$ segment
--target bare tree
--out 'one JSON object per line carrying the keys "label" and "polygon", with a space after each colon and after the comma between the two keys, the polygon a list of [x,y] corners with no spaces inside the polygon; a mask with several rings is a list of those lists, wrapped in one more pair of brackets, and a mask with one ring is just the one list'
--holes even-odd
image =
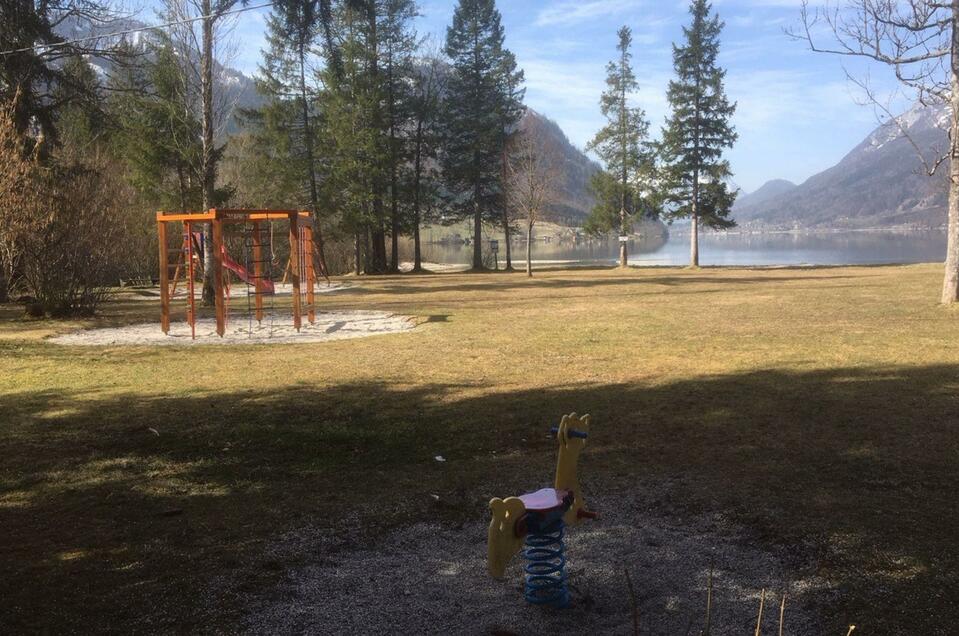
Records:
{"label": "bare tree", "polygon": [[[959,0],[846,0],[842,3],[829,3],[814,9],[804,0],[801,9],[801,28],[787,31],[792,37],[806,42],[812,51],[873,60],[891,68],[901,86],[921,104],[946,106],[949,113],[949,147],[931,157],[910,138],[926,172],[931,176],[945,163],[949,163],[948,234],[944,281],[941,299],[945,305],[959,302],[959,28]],[[909,136],[899,118],[894,117],[865,80],[853,79],[865,92],[867,99],[893,120],[903,134]]]}
{"label": "bare tree", "polygon": [[[202,188],[202,206],[204,210],[215,207],[218,196],[216,190],[217,166],[224,148],[216,145],[216,140],[227,122],[234,105],[225,94],[215,92],[215,69],[222,69],[223,57],[228,56],[233,47],[228,35],[234,24],[229,17],[238,4],[246,5],[248,0],[163,0],[164,14],[172,21],[183,22],[171,29],[171,38],[180,54],[180,59],[188,78],[187,89],[191,94],[184,97],[184,103],[196,109],[201,125],[200,179]],[[213,264],[211,227],[207,226],[205,238],[203,300],[207,303],[213,303]],[[221,59],[217,59],[217,44],[219,44]]]}
{"label": "bare tree", "polygon": [[514,136],[516,146],[507,163],[509,203],[526,218],[527,247],[526,252],[526,268],[527,276],[532,277],[532,246],[534,225],[541,217],[547,205],[554,200],[556,193],[556,185],[561,176],[561,155],[551,144],[540,142],[535,129],[528,129]]}
{"label": "bare tree", "polygon": [[0,102],[0,303],[7,302],[9,289],[16,281],[21,251],[21,243],[18,239],[22,216],[33,213],[27,196],[33,173],[39,169],[38,154],[39,146],[34,146],[34,151],[29,157],[24,157],[22,152],[23,146],[22,136],[16,131],[16,114],[18,102],[21,94],[17,91],[10,102]]}

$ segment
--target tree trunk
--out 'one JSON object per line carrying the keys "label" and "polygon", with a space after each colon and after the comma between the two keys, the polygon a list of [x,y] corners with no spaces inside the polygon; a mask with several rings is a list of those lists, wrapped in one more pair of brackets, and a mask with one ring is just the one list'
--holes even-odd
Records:
{"label": "tree trunk", "polygon": [[395,103],[393,70],[391,53],[388,75],[389,81],[389,110],[390,126],[389,130],[390,156],[390,213],[391,247],[390,269],[391,273],[399,273],[399,252],[398,243],[400,230],[399,226],[397,158],[396,148]]}
{"label": "tree trunk", "polygon": [[527,236],[526,259],[526,272],[528,277],[532,277],[532,265],[531,263],[532,249],[533,229],[534,223],[529,221],[527,228]]}
{"label": "tree trunk", "polygon": [[699,267],[699,224],[698,205],[699,183],[699,173],[697,169],[693,175],[691,210],[690,245],[690,267],[694,268]]}
{"label": "tree trunk", "polygon": [[[201,171],[202,175],[202,203],[203,211],[208,211],[214,206],[216,174],[214,156],[213,87],[213,21],[211,0],[203,0],[202,7],[204,18],[202,22],[201,87],[202,113],[201,117],[202,141]],[[213,253],[212,223],[204,226],[204,268],[202,297],[204,305],[212,305],[215,299],[214,282],[214,271],[216,260]]]}
{"label": "tree trunk", "polygon": [[951,88],[951,111],[952,116],[950,140],[950,178],[948,208],[947,248],[942,296],[942,304],[953,304],[959,300],[959,0],[953,0],[952,13]]}
{"label": "tree trunk", "polygon": [[[484,269],[482,257],[482,211],[480,201],[480,187],[478,181],[474,184],[474,221],[473,270],[480,270]],[[478,158],[475,161],[478,167]]]}
{"label": "tree trunk", "polygon": [[[322,231],[319,221],[318,198],[318,186],[315,167],[313,130],[309,109],[309,98],[305,81],[305,50],[304,33],[299,33],[299,53],[300,89],[302,104],[301,113],[310,189],[310,203],[313,220],[313,235],[314,247],[321,266],[321,274],[328,279],[329,273],[325,257],[325,249]],[[310,254],[307,258],[313,258]]]}
{"label": "tree trunk", "polygon": [[9,287],[5,273],[2,271],[0,271],[0,303],[5,303],[9,301]]}
{"label": "tree trunk", "polygon": [[422,119],[418,119],[417,123],[416,142],[415,146],[414,165],[413,199],[412,203],[413,223],[414,255],[413,272],[420,272],[422,268],[421,241],[420,231],[421,215],[420,209],[421,201],[421,183],[422,161],[423,129]]}
{"label": "tree trunk", "polygon": [[620,228],[620,236],[616,239],[619,241],[620,249],[620,267],[624,268],[628,267],[628,240],[624,242],[623,237],[628,237],[627,213],[624,205],[620,212],[620,219],[621,223]]}
{"label": "tree trunk", "polygon": [[361,242],[360,235],[357,231],[354,238],[354,272],[356,276],[360,276],[362,269],[362,265]]}
{"label": "tree trunk", "polygon": [[413,228],[414,248],[414,256],[413,271],[418,272],[422,271],[422,258],[421,245],[420,222],[420,216],[419,211],[417,208],[414,212],[414,216],[413,220],[414,224]]}
{"label": "tree trunk", "polygon": [[505,252],[505,271],[512,271],[513,269],[511,258],[511,234],[509,218],[507,184],[507,154],[505,146],[502,155],[502,171],[501,175],[503,191],[502,199],[503,211],[503,221]]}

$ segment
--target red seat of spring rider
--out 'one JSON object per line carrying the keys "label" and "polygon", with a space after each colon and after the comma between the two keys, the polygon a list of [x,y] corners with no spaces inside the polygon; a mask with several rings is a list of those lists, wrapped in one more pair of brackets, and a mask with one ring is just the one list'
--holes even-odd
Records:
{"label": "red seat of spring rider", "polygon": [[569,495],[568,491],[551,488],[545,488],[534,492],[521,495],[519,498],[523,503],[527,511],[546,511],[556,509],[564,506],[564,499]]}

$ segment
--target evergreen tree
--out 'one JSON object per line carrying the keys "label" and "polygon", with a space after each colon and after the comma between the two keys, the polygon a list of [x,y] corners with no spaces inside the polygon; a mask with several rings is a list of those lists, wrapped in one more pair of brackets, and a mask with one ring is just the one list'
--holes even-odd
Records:
{"label": "evergreen tree", "polygon": [[308,206],[315,220],[314,237],[316,249],[322,272],[326,272],[320,198],[319,173],[321,157],[317,157],[317,120],[321,114],[317,111],[319,88],[309,80],[315,77],[316,50],[319,38],[322,11],[319,0],[280,0],[274,4],[273,11],[267,20],[267,44],[257,86],[259,92],[268,98],[268,102],[259,113],[246,113],[257,124],[259,141],[268,145],[273,142],[283,164],[277,171],[286,173],[278,176],[292,185],[289,191],[303,197],[291,203]]}
{"label": "evergreen tree", "polygon": [[390,271],[399,272],[398,242],[401,231],[400,207],[402,187],[400,181],[402,164],[408,159],[408,137],[412,103],[411,87],[414,81],[413,58],[417,44],[415,32],[411,28],[412,21],[417,15],[415,3],[411,0],[384,0],[382,25],[380,29],[383,53],[385,110],[388,141],[388,171],[390,186],[390,222],[391,248]]}
{"label": "evergreen tree", "polygon": [[510,99],[504,74],[515,72],[515,62],[511,65],[508,60],[509,52],[504,46],[504,32],[494,0],[459,0],[454,12],[452,24],[447,30],[446,53],[452,63],[447,90],[456,98],[448,100],[445,115],[444,173],[452,198],[452,208],[465,218],[471,216],[473,221],[473,269],[483,269],[482,248],[482,224],[496,221],[496,209],[503,192],[502,154],[505,142],[503,132]]}
{"label": "evergreen tree", "polygon": [[518,139],[521,133],[517,125],[525,113],[523,102],[526,90],[522,86],[524,79],[524,72],[518,69],[515,55],[507,50],[503,55],[498,75],[502,84],[502,101],[501,105],[502,133],[503,137],[500,143],[503,149],[501,153],[502,191],[499,202],[501,210],[502,225],[504,233],[506,271],[512,271],[511,248],[512,221],[509,208],[510,198],[507,191],[511,181],[509,177],[510,151],[512,147],[521,145]]}
{"label": "evergreen tree", "polygon": [[[606,171],[594,175],[590,185],[598,201],[586,226],[594,233],[607,233],[617,228],[620,236],[627,236],[631,231],[631,219],[644,205],[639,193],[649,185],[653,163],[648,141],[649,124],[642,108],[630,106],[630,99],[639,88],[631,63],[632,34],[630,29],[624,26],[618,32],[619,59],[607,65],[607,89],[601,97],[601,110],[608,123],[596,135],[586,149],[595,152],[604,162]],[[628,244],[620,240],[620,267],[628,266]]]}
{"label": "evergreen tree", "polygon": [[719,229],[733,227],[736,223],[729,217],[737,192],[730,190],[727,181],[731,176],[729,164],[723,157],[723,151],[733,145],[738,137],[729,123],[737,105],[728,101],[724,88],[725,71],[717,65],[720,34],[724,25],[717,15],[710,16],[711,6],[707,0],[691,0],[692,24],[684,29],[685,45],[672,47],[676,79],[670,82],[667,96],[672,112],[663,131],[661,146],[661,184],[669,218],[690,218],[691,224],[690,266],[699,266],[699,251],[698,238],[700,224]]}
{"label": "evergreen tree", "polygon": [[371,23],[366,0],[341,5],[335,17],[338,46],[339,66],[329,64],[322,74],[325,91],[321,94],[324,126],[323,138],[328,145],[329,173],[326,189],[331,206],[338,211],[341,229],[354,237],[356,274],[382,271],[380,257],[385,257],[385,252],[372,253],[370,242],[377,243],[377,231],[382,238],[382,190],[384,159],[388,154],[380,115],[382,102],[379,72],[372,72],[371,63],[375,54],[370,52],[375,42],[375,18]]}
{"label": "evergreen tree", "polygon": [[4,0],[0,5],[0,50],[14,52],[3,56],[0,62],[0,100],[14,106],[13,121],[17,133],[25,140],[38,140],[55,146],[59,138],[57,122],[59,111],[78,102],[86,102],[86,107],[93,107],[100,99],[96,89],[97,83],[85,82],[82,74],[76,74],[76,61],[91,56],[121,61],[117,46],[104,40],[68,41],[56,32],[57,28],[109,25],[118,15],[107,0],[63,0],[56,2],[35,2],[31,0]]}
{"label": "evergreen tree", "polygon": [[422,272],[421,223],[432,216],[431,212],[439,207],[438,203],[441,199],[441,177],[438,161],[441,144],[440,117],[444,104],[446,67],[437,56],[431,55],[421,63],[414,73],[411,105],[413,134],[410,141],[411,153],[407,181],[409,185],[410,227],[413,236],[414,250],[413,272]]}
{"label": "evergreen tree", "polygon": [[[109,106],[111,115],[117,122],[119,130],[112,141],[114,154],[126,164],[128,180],[149,204],[160,207],[184,210],[199,210],[202,203],[200,175],[201,167],[200,123],[191,107],[189,84],[169,39],[163,38],[142,59],[141,65],[124,68],[113,80],[114,96]],[[224,200],[229,192],[219,191],[217,197],[220,202]]]}

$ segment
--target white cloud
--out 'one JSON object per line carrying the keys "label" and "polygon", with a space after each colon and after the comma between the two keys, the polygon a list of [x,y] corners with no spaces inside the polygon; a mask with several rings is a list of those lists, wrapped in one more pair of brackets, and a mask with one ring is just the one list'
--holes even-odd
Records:
{"label": "white cloud", "polygon": [[641,0],[596,0],[574,1],[564,1],[542,10],[538,14],[535,22],[536,26],[550,26],[572,24],[591,19],[608,16],[613,13],[637,8],[642,4]]}

